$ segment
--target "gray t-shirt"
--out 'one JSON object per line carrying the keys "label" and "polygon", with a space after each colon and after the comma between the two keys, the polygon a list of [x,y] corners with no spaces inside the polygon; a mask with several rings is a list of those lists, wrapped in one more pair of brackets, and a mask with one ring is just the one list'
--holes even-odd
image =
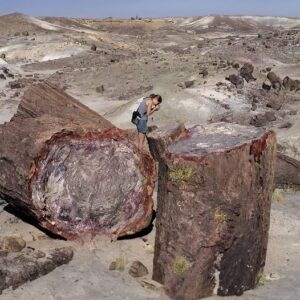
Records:
{"label": "gray t-shirt", "polygon": [[137,110],[140,113],[142,121],[143,120],[148,120],[147,109],[147,102],[148,98],[144,98],[142,102],[140,104]]}

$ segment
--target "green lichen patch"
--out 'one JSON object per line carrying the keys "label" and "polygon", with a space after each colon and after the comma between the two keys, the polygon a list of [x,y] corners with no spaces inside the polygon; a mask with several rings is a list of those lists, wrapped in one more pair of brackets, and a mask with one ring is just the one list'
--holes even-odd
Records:
{"label": "green lichen patch", "polygon": [[284,200],[284,198],[281,192],[277,189],[273,192],[272,199],[273,202],[282,203]]}
{"label": "green lichen patch", "polygon": [[257,276],[257,286],[263,286],[265,285],[266,277],[264,273],[265,272],[260,271]]}
{"label": "green lichen patch", "polygon": [[172,265],[172,269],[175,273],[179,275],[189,270],[192,265],[187,259],[186,257],[182,256],[176,256],[175,260],[174,260]]}
{"label": "green lichen patch", "polygon": [[217,208],[214,213],[214,220],[220,222],[225,222],[227,220],[227,216],[225,212],[224,214],[224,212],[219,209],[221,208]]}
{"label": "green lichen patch", "polygon": [[174,181],[178,183],[182,182],[186,182],[190,180],[190,179],[195,173],[194,169],[192,168],[186,168],[180,169],[182,168],[179,168],[175,169],[171,169],[169,172],[169,177],[170,177],[172,181]]}

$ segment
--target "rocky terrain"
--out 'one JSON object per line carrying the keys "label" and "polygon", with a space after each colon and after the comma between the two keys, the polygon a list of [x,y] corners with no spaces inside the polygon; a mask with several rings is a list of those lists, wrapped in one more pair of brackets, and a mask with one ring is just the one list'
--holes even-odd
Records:
{"label": "rocky terrain", "polygon": [[[151,123],[159,126],[181,120],[188,126],[221,121],[270,128],[276,132],[280,151],[296,160],[300,160],[300,19],[265,17],[236,17],[214,16],[191,18],[148,19],[117,20],[113,19],[97,20],[44,17],[35,18],[19,14],[0,16],[0,123],[8,122],[15,112],[25,89],[32,84],[47,80],[61,87],[68,93],[121,128],[133,128],[130,122],[131,112],[137,108],[139,98],[152,93],[162,94],[163,104],[159,112],[151,118]],[[5,203],[1,201],[0,212],[0,239],[13,235],[22,236],[28,246],[41,250],[69,245],[75,249],[72,261],[49,274],[17,289],[4,291],[0,299],[39,299],[41,294],[46,299],[166,299],[160,286],[151,280],[154,239],[154,230],[142,234],[133,239],[124,239],[111,243],[97,236],[81,245],[51,238],[24,220],[17,218]],[[298,285],[300,248],[299,227],[299,193],[289,186],[284,186],[284,191],[275,191],[271,219],[271,227],[266,272],[262,279],[261,287],[244,295],[241,299],[298,299],[300,294]],[[136,263],[128,274],[131,265],[137,259],[147,267],[149,273],[136,279],[131,276],[144,268]],[[70,287],[69,295],[65,293],[65,285]]]}

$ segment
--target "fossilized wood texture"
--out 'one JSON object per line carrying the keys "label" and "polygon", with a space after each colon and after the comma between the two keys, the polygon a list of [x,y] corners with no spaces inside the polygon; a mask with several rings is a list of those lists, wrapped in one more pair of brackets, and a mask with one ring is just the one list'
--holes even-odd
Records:
{"label": "fossilized wood texture", "polygon": [[[216,123],[204,127],[196,126],[186,132],[178,138],[173,135],[172,142],[166,146],[159,162],[158,201],[153,279],[165,285],[168,294],[174,299],[184,299],[191,300],[212,295],[215,291],[219,295],[240,295],[246,290],[254,288],[257,284],[265,263],[268,237],[271,198],[273,189],[274,163],[276,152],[276,135],[271,131],[225,123]],[[169,130],[151,133],[149,138],[155,147],[150,148],[161,149],[162,141]],[[152,154],[156,157],[157,151]]]}
{"label": "fossilized wood texture", "polygon": [[75,238],[88,232],[108,235],[113,238],[138,232],[147,226],[151,220],[153,207],[152,194],[156,175],[154,162],[150,155],[140,151],[128,138],[125,132],[116,128],[108,121],[73,98],[49,83],[44,83],[29,88],[22,99],[17,112],[10,122],[0,126],[0,138],[1,142],[0,155],[0,196],[24,212],[37,219],[40,224],[47,229],[68,239]]}
{"label": "fossilized wood texture", "polygon": [[36,279],[49,273],[58,267],[71,261],[73,257],[73,250],[67,246],[66,248],[62,248],[53,250],[48,253],[46,253],[28,248],[19,253],[12,253],[6,254],[0,251],[0,295],[2,291],[10,287],[14,289],[25,283]]}

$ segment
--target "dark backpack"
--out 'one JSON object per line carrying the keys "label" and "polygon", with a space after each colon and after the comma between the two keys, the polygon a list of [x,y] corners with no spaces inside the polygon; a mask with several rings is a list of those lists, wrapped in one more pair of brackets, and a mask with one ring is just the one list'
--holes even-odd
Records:
{"label": "dark backpack", "polygon": [[141,114],[137,111],[134,111],[132,115],[132,117],[131,122],[136,125],[137,125],[141,118]]}

